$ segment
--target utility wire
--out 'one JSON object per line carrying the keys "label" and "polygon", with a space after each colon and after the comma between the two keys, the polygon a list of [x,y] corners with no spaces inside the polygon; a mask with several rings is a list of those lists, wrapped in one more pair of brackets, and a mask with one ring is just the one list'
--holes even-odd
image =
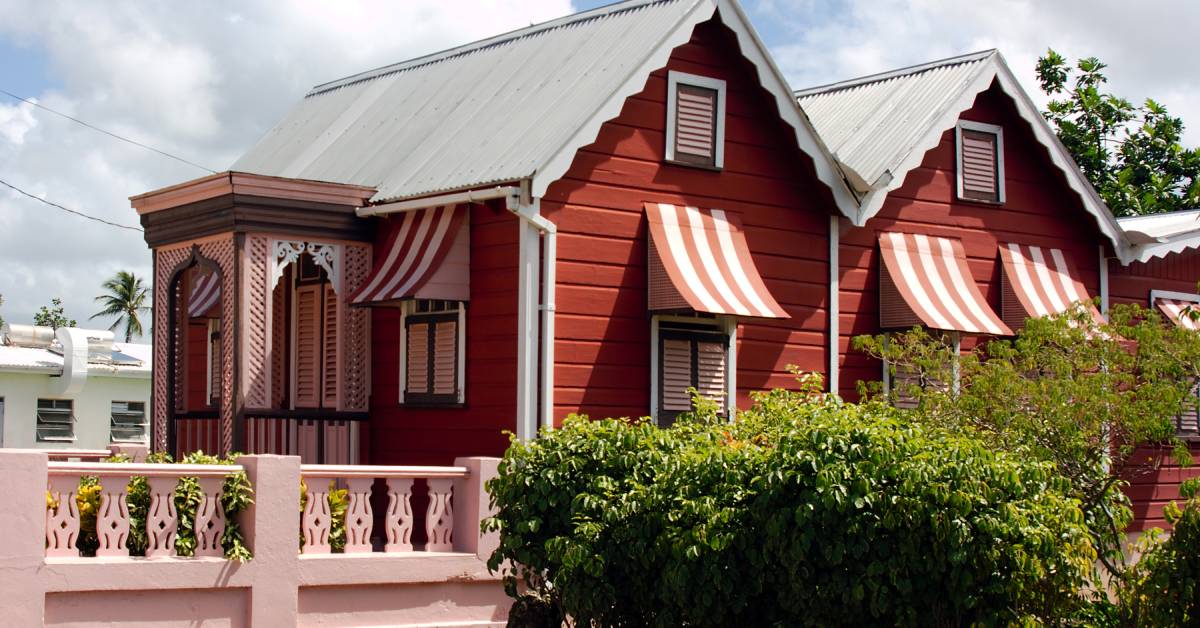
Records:
{"label": "utility wire", "polygon": [[151,151],[210,173],[216,173],[216,171],[188,160],[106,130],[71,116],[49,108],[33,100],[27,99],[0,88],[0,93],[38,108],[70,120],[95,131],[102,133],[114,138]]}
{"label": "utility wire", "polygon": [[116,223],[71,209],[29,193],[1,179],[0,184],[13,190],[25,196],[40,202],[75,215],[114,227],[139,232],[145,231],[140,228]]}

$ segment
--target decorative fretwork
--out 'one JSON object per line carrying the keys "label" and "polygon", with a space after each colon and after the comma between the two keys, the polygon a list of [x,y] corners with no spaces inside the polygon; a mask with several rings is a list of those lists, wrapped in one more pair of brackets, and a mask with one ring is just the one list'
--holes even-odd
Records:
{"label": "decorative fretwork", "polygon": [[225,520],[224,513],[221,503],[221,496],[224,479],[219,477],[203,477],[198,479],[198,483],[201,490],[201,501],[197,507],[194,524],[196,539],[195,556],[223,556],[223,548],[222,544],[225,528]]}
{"label": "decorative fretwork", "polygon": [[273,240],[271,246],[273,252],[270,272],[271,288],[277,285],[288,265],[298,261],[301,254],[308,253],[313,259],[316,265],[324,269],[335,289],[338,293],[342,295],[340,277],[338,273],[340,262],[340,253],[341,245],[290,240]]}
{"label": "decorative fretwork", "polygon": [[53,476],[49,478],[48,499],[46,514],[46,556],[78,556],[77,544],[80,528],[80,518],[76,496],[79,479],[75,477]]}
{"label": "decorative fretwork", "polygon": [[[222,273],[221,312],[221,330],[236,330],[236,300],[234,262],[234,241],[231,234],[228,238],[206,241],[199,245],[199,254],[216,263]],[[227,453],[233,451],[234,385],[234,366],[235,333],[221,333],[221,360],[222,368],[220,388],[221,393],[220,406],[220,418],[222,453]]]}
{"label": "decorative fretwork", "polygon": [[345,532],[346,536],[344,552],[349,553],[367,553],[372,551],[370,535],[372,530],[373,518],[373,512],[370,501],[371,492],[374,478],[355,477],[347,480],[347,490],[348,502],[345,517]]}
{"label": "decorative fretwork", "polygon": [[324,269],[332,284],[334,289],[339,295],[343,294],[341,288],[341,277],[338,272],[338,266],[340,246],[336,245],[316,243],[308,243],[306,247],[307,252],[312,256],[317,266]]}
{"label": "decorative fretwork", "polygon": [[451,501],[453,485],[453,479],[428,479],[430,505],[426,514],[426,528],[428,536],[426,551],[453,551],[453,510]]}
{"label": "decorative fretwork", "polygon": [[369,245],[346,245],[345,250],[345,263],[343,269],[346,292],[341,294],[342,339],[345,350],[341,352],[340,380],[342,389],[341,399],[342,409],[353,411],[364,411],[368,409],[370,374],[370,312],[365,308],[348,306],[348,295],[354,294],[367,280],[371,269],[371,249]]}
{"label": "decorative fretwork", "polygon": [[409,552],[413,550],[411,535],[414,521],[411,504],[411,497],[414,480],[410,478],[388,479],[388,506],[385,518],[387,540],[385,546],[385,552]]}
{"label": "decorative fretwork", "polygon": [[151,499],[146,516],[147,547],[146,557],[168,557],[176,555],[175,543],[178,527],[178,516],[174,501],[174,492],[178,478],[170,477],[152,477],[146,479]]}
{"label": "decorative fretwork", "polygon": [[303,509],[301,522],[304,545],[302,553],[307,554],[327,554],[331,552],[330,541],[329,537],[332,517],[328,500],[328,487],[330,482],[329,478],[319,477],[305,478],[305,484],[307,497]]}
{"label": "decorative fretwork", "polygon": [[130,520],[126,495],[127,486],[130,480],[130,476],[107,476],[101,479],[101,493],[100,502],[96,515],[96,532],[99,544],[95,556],[128,556],[127,542],[129,537]]}
{"label": "decorative fretwork", "polygon": [[153,448],[157,451],[168,451],[168,441],[167,418],[172,396],[168,388],[169,340],[173,331],[168,324],[169,316],[171,277],[176,268],[190,256],[190,248],[180,247],[167,250],[159,250],[155,252],[155,270],[152,320],[153,340],[153,367],[152,440]]}

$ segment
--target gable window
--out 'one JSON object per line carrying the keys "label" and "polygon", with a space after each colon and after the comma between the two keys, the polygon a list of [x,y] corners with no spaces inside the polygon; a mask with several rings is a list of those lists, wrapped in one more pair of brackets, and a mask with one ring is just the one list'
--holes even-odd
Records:
{"label": "gable window", "polygon": [[1003,154],[1003,132],[1001,126],[963,120],[956,126],[957,194],[959,199],[996,203],[1003,203],[1005,199]]}
{"label": "gable window", "polygon": [[36,440],[40,442],[70,442],[75,440],[74,428],[75,420],[73,413],[73,401],[61,399],[37,399],[36,429]]}
{"label": "gable window", "polygon": [[111,417],[110,440],[115,443],[147,443],[147,427],[145,407],[145,402],[113,401],[111,405]]}
{"label": "gable window", "polygon": [[709,77],[671,71],[668,75],[666,135],[666,161],[675,163],[712,168],[722,168],[725,124],[725,81]]}
{"label": "gable window", "polygon": [[733,336],[719,320],[700,317],[654,317],[652,324],[656,352],[654,380],[655,400],[654,416],[658,424],[665,427],[673,424],[679,415],[694,410],[692,394],[689,389],[695,389],[698,394],[716,403],[722,415],[728,416],[733,386]]}
{"label": "gable window", "polygon": [[462,404],[465,400],[463,381],[465,366],[465,307],[462,301],[419,299],[405,302],[402,309],[401,374],[401,403],[408,405],[448,406]]}

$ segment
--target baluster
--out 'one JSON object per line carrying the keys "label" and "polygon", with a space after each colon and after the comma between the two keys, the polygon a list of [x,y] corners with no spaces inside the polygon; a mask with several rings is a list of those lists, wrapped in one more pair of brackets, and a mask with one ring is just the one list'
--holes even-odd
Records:
{"label": "baluster", "polygon": [[111,556],[128,556],[127,544],[130,524],[126,495],[129,476],[110,476],[100,478],[101,486],[101,497],[97,517],[96,526],[99,545],[96,551],[96,557]]}
{"label": "baluster", "polygon": [[348,486],[348,504],[345,516],[346,542],[344,552],[349,553],[367,553],[372,551],[371,540],[371,535],[373,523],[373,512],[370,500],[373,478],[351,478],[347,480]]}
{"label": "baluster", "polygon": [[329,478],[311,477],[306,479],[307,493],[307,500],[302,517],[302,530],[304,541],[303,554],[331,554],[330,537],[331,515],[328,497]]}
{"label": "baluster", "polygon": [[202,496],[201,501],[197,508],[194,525],[196,540],[195,556],[211,556],[220,557],[224,555],[222,542],[225,526],[225,518],[220,499],[225,478],[219,477],[200,477],[198,481]]}
{"label": "baluster", "polygon": [[426,527],[428,538],[426,550],[433,552],[446,551],[453,551],[452,537],[453,521],[453,513],[451,499],[453,480],[449,479],[427,479],[429,490],[429,504],[426,515]]}
{"label": "baluster", "polygon": [[46,556],[78,556],[77,540],[79,536],[80,520],[76,496],[79,478],[68,476],[50,476],[48,484],[48,491],[51,499],[58,504],[56,509],[47,504],[46,517]]}
{"label": "baluster", "polygon": [[174,502],[174,492],[179,479],[172,477],[149,477],[147,481],[151,499],[146,518],[147,546],[146,557],[171,557],[177,555],[175,544],[179,523],[177,511]]}
{"label": "baluster", "polygon": [[387,539],[385,546],[385,552],[411,552],[413,548],[411,541],[411,534],[413,526],[413,518],[411,504],[411,499],[413,479],[409,478],[404,479],[390,478],[387,481],[389,501],[385,519]]}

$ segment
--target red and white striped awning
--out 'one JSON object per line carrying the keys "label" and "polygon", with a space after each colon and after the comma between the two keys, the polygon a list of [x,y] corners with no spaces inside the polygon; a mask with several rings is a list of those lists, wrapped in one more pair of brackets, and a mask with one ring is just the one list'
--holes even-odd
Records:
{"label": "red and white striped awning", "polygon": [[1191,330],[1200,330],[1200,322],[1191,316],[1191,312],[1195,311],[1200,312],[1200,302],[1182,299],[1166,298],[1157,298],[1154,305],[1173,323],[1180,327]]}
{"label": "red and white striped awning", "polygon": [[973,334],[1012,335],[1011,331],[988,304],[971,276],[963,246],[959,240],[925,235],[886,232],[879,235],[881,258],[881,325],[886,328],[906,327],[917,324],[933,329],[964,332]]}
{"label": "red and white striped awning", "polygon": [[999,247],[1003,268],[1004,289],[1002,294],[1004,319],[1012,327],[1023,327],[1024,319],[1056,315],[1068,311],[1075,303],[1084,302],[1098,325],[1105,322],[1080,279],[1080,274],[1066,253],[1060,249],[1010,243],[1001,243]]}
{"label": "red and white striped awning", "polygon": [[705,313],[767,318],[789,318],[787,314],[768,291],[754,263],[740,223],[734,216],[720,209],[704,209],[661,203],[645,203],[650,235],[649,250],[649,302],[651,310],[668,310],[687,309]]}
{"label": "red and white striped awning", "polygon": [[204,316],[219,302],[221,293],[220,278],[218,272],[195,272],[188,300],[188,318],[195,318]]}
{"label": "red and white striped awning", "polygon": [[466,301],[469,297],[468,268],[469,248],[463,239],[460,246],[454,246],[466,223],[469,210],[468,205],[448,205],[404,213],[400,223],[382,251],[376,251],[377,264],[364,286],[351,297],[352,304],[376,304],[423,296],[418,293],[440,269],[452,252],[464,257],[461,265],[463,272],[448,286],[443,286],[435,298]]}

